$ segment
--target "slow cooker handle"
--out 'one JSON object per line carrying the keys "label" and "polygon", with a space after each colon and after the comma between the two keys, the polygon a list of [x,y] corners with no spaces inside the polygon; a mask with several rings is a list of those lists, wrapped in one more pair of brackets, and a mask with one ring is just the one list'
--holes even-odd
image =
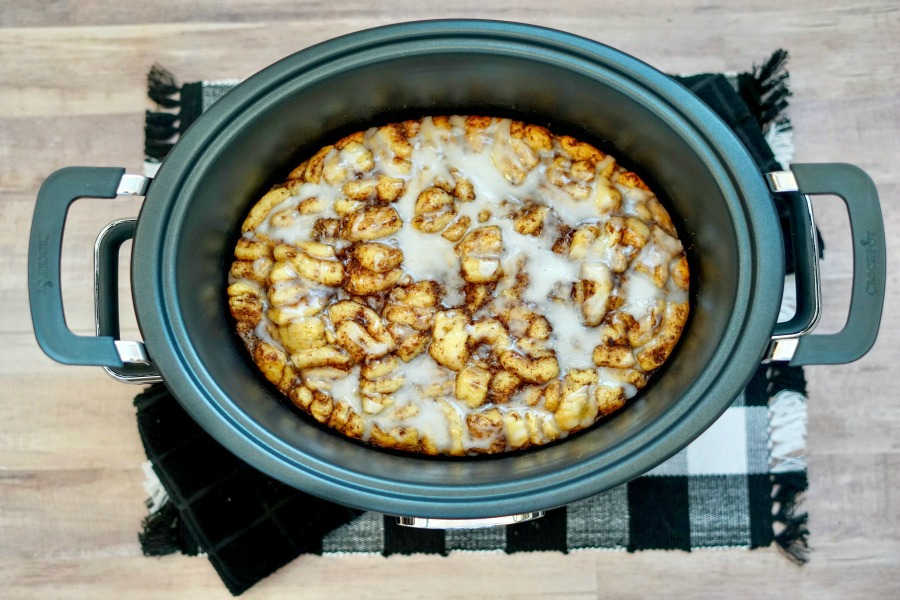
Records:
{"label": "slow cooker handle", "polygon": [[115,198],[120,195],[144,195],[149,179],[140,176],[124,175],[124,168],[102,167],[66,167],[51,174],[41,186],[36,202],[29,243],[28,266],[28,287],[32,319],[36,338],[43,351],[54,360],[65,364],[102,366],[124,368],[126,364],[149,364],[142,343],[117,340],[111,336],[83,336],[74,334],[66,325],[60,286],[60,264],[62,241],[67,212],[70,205],[79,198]]}
{"label": "slow cooker handle", "polygon": [[883,219],[875,184],[865,172],[853,165],[842,163],[821,163],[817,164],[792,164],[790,173],[785,172],[770,174],[770,183],[780,178],[779,191],[797,191],[805,195],[836,195],[842,198],[849,214],[854,264],[850,305],[846,324],[842,330],[833,334],[808,334],[774,340],[770,358],[774,360],[789,360],[789,364],[796,366],[811,364],[841,364],[857,360],[870,350],[877,338],[884,302],[886,278],[886,251]]}

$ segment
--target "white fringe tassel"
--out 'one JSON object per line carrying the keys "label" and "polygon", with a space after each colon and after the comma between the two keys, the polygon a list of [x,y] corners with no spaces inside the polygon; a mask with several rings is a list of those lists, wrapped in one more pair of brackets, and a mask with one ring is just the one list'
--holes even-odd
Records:
{"label": "white fringe tassel", "polygon": [[765,133],[766,142],[773,152],[776,161],[780,164],[783,169],[787,169],[789,164],[793,159],[795,150],[792,138],[792,127],[789,121],[785,120],[772,124]]}
{"label": "white fringe tassel", "polygon": [[157,476],[150,461],[146,461],[141,465],[144,475],[144,479],[143,486],[148,496],[146,503],[151,514],[155,514],[167,503],[169,499],[168,495]]}
{"label": "white fringe tassel", "polygon": [[806,469],[807,399],[803,394],[792,390],[782,390],[771,399],[768,406],[769,422],[769,461],[771,473],[781,473],[795,471],[802,471]]}

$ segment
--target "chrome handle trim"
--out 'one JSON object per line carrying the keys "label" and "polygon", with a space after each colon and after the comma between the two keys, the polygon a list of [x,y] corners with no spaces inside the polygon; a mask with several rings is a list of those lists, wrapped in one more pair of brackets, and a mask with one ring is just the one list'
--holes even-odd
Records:
{"label": "chrome handle trim", "polygon": [[767,364],[773,362],[789,362],[793,357],[797,349],[799,342],[799,336],[786,338],[773,339],[765,356],[762,363]]}
{"label": "chrome handle trim", "polygon": [[[812,266],[811,278],[814,286],[814,298],[813,313],[809,322],[798,332],[786,335],[772,335],[769,348],[762,362],[766,364],[772,362],[791,361],[797,348],[799,338],[813,331],[821,319],[822,306],[821,275],[817,259]],[[774,193],[802,192],[792,171],[776,171],[765,173],[765,179],[770,190]],[[818,235],[815,222],[811,200],[808,195],[803,195],[804,203],[810,226],[809,230],[805,233],[812,241],[814,256],[818,257],[820,252]]]}
{"label": "chrome handle trim", "polygon": [[147,365],[151,365],[151,363],[145,349],[143,342],[135,341],[115,340],[114,344],[118,354],[123,363],[130,364]]}
{"label": "chrome handle trim", "polygon": [[[94,245],[94,299],[95,333],[100,336],[100,251],[103,241],[117,225],[123,222],[136,221],[134,218],[117,220],[109,224],[100,231]],[[146,351],[145,345],[142,341],[114,340],[115,347],[121,361],[127,365],[144,365],[152,368],[152,363]],[[102,367],[108,375],[118,382],[139,385],[160,383],[164,380],[157,374],[134,375],[122,372],[113,367]],[[122,179],[117,193],[128,195],[142,195],[151,179],[142,176],[126,175]],[[134,190],[143,189],[140,193],[131,194],[122,191],[123,187]],[[137,177],[145,181],[144,183],[137,182]],[[126,178],[132,178],[130,183],[126,183]]]}
{"label": "chrome handle trim", "polygon": [[119,382],[134,385],[146,385],[158,383],[162,383],[164,379],[160,376],[155,374],[151,375],[134,376],[121,373],[111,367],[103,367],[104,371],[113,379]]}
{"label": "chrome handle trim", "polygon": [[427,529],[476,529],[499,526],[510,525],[530,521],[544,516],[544,510],[519,514],[478,519],[448,519],[417,517],[397,517],[398,525],[414,528]]}
{"label": "chrome handle trim", "polygon": [[793,172],[789,171],[774,171],[765,174],[766,181],[771,191],[775,193],[792,192],[799,192],[799,187]]}
{"label": "chrome handle trim", "polygon": [[144,196],[152,179],[145,176],[133,174],[124,174],[121,179],[117,189],[117,195],[136,196]]}

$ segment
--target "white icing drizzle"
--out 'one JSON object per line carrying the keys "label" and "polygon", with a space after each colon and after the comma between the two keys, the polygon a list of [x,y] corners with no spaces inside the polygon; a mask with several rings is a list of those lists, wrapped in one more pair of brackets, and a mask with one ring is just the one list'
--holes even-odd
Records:
{"label": "white icing drizzle", "polygon": [[360,366],[354,366],[346,377],[334,380],[330,391],[333,398],[347,402],[358,413],[363,414],[362,403],[358,393],[358,387],[360,375]]}
{"label": "white icing drizzle", "polygon": [[[255,235],[261,234],[273,240],[290,243],[309,239],[311,230],[317,220],[324,218],[335,218],[334,202],[343,195],[338,187],[325,184],[304,183],[299,186],[296,194],[287,198],[273,208],[266,219],[252,232],[246,232],[244,236],[252,239]],[[318,198],[324,211],[315,213],[302,215],[295,211],[293,215],[294,221],[290,226],[280,227],[272,223],[272,216],[279,214],[283,211],[295,209],[300,202],[313,198]]]}
{"label": "white icing drizzle", "polygon": [[[462,286],[464,282],[459,274],[459,260],[454,251],[454,244],[441,237],[440,235],[423,233],[411,226],[405,226],[388,239],[404,252],[403,269],[416,280],[434,280],[440,282],[448,289],[454,289]],[[408,223],[411,218],[403,220]],[[412,248],[418,249],[411,252]]]}
{"label": "white icing drizzle", "polygon": [[586,369],[593,368],[592,352],[597,340],[590,338],[590,331],[585,329],[579,307],[571,303],[549,303],[542,309],[542,314],[547,317],[553,329],[551,341],[556,352],[560,367],[560,371],[564,373],[570,369]]}
{"label": "white icing drizzle", "polygon": [[644,318],[652,307],[656,306],[658,302],[666,298],[666,290],[657,287],[646,274],[634,270],[626,279],[623,288],[623,295],[626,300],[621,310],[630,314],[638,320]]}

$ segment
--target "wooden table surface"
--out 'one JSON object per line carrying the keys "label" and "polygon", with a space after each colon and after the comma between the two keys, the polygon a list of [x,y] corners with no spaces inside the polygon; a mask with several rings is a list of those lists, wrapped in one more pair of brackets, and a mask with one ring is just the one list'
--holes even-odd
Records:
{"label": "wooden table surface", "polygon": [[[136,389],[115,382],[95,367],[62,367],[44,356],[33,339],[26,293],[26,248],[36,190],[50,172],[65,165],[118,165],[140,173],[146,71],[157,60],[185,80],[245,77],[286,55],[336,35],[390,22],[439,17],[477,17],[516,20],[558,28],[606,42],[669,72],[744,70],[781,46],[789,50],[797,162],[849,161],[867,170],[880,188],[891,265],[900,259],[896,233],[900,227],[900,4],[896,1],[844,3],[743,0],[739,8],[709,0],[634,0],[627,2],[512,0],[501,3],[444,0],[438,10],[426,1],[344,2],[121,0],[0,1],[0,390],[0,598],[227,598],[228,594],[205,558],[143,558],[135,536],[145,512],[140,465],[144,459],[130,401]],[[900,346],[898,272],[889,269],[886,308],[879,341],[867,356],[850,366],[810,367],[809,444],[811,563],[798,569],[772,549],[641,553],[597,552],[390,557],[301,557],[245,594],[250,598],[536,598],[667,597],[896,598],[900,596],[900,402],[895,386]],[[114,218],[137,214],[138,201],[79,201],[71,211],[64,244],[63,285],[68,322],[79,333],[92,328],[91,251],[98,229]],[[842,327],[852,267],[845,213],[834,198],[817,202],[816,214],[826,241],[824,331]],[[126,334],[137,335],[133,317],[127,317]],[[126,283],[122,283],[123,308],[129,305]]]}

